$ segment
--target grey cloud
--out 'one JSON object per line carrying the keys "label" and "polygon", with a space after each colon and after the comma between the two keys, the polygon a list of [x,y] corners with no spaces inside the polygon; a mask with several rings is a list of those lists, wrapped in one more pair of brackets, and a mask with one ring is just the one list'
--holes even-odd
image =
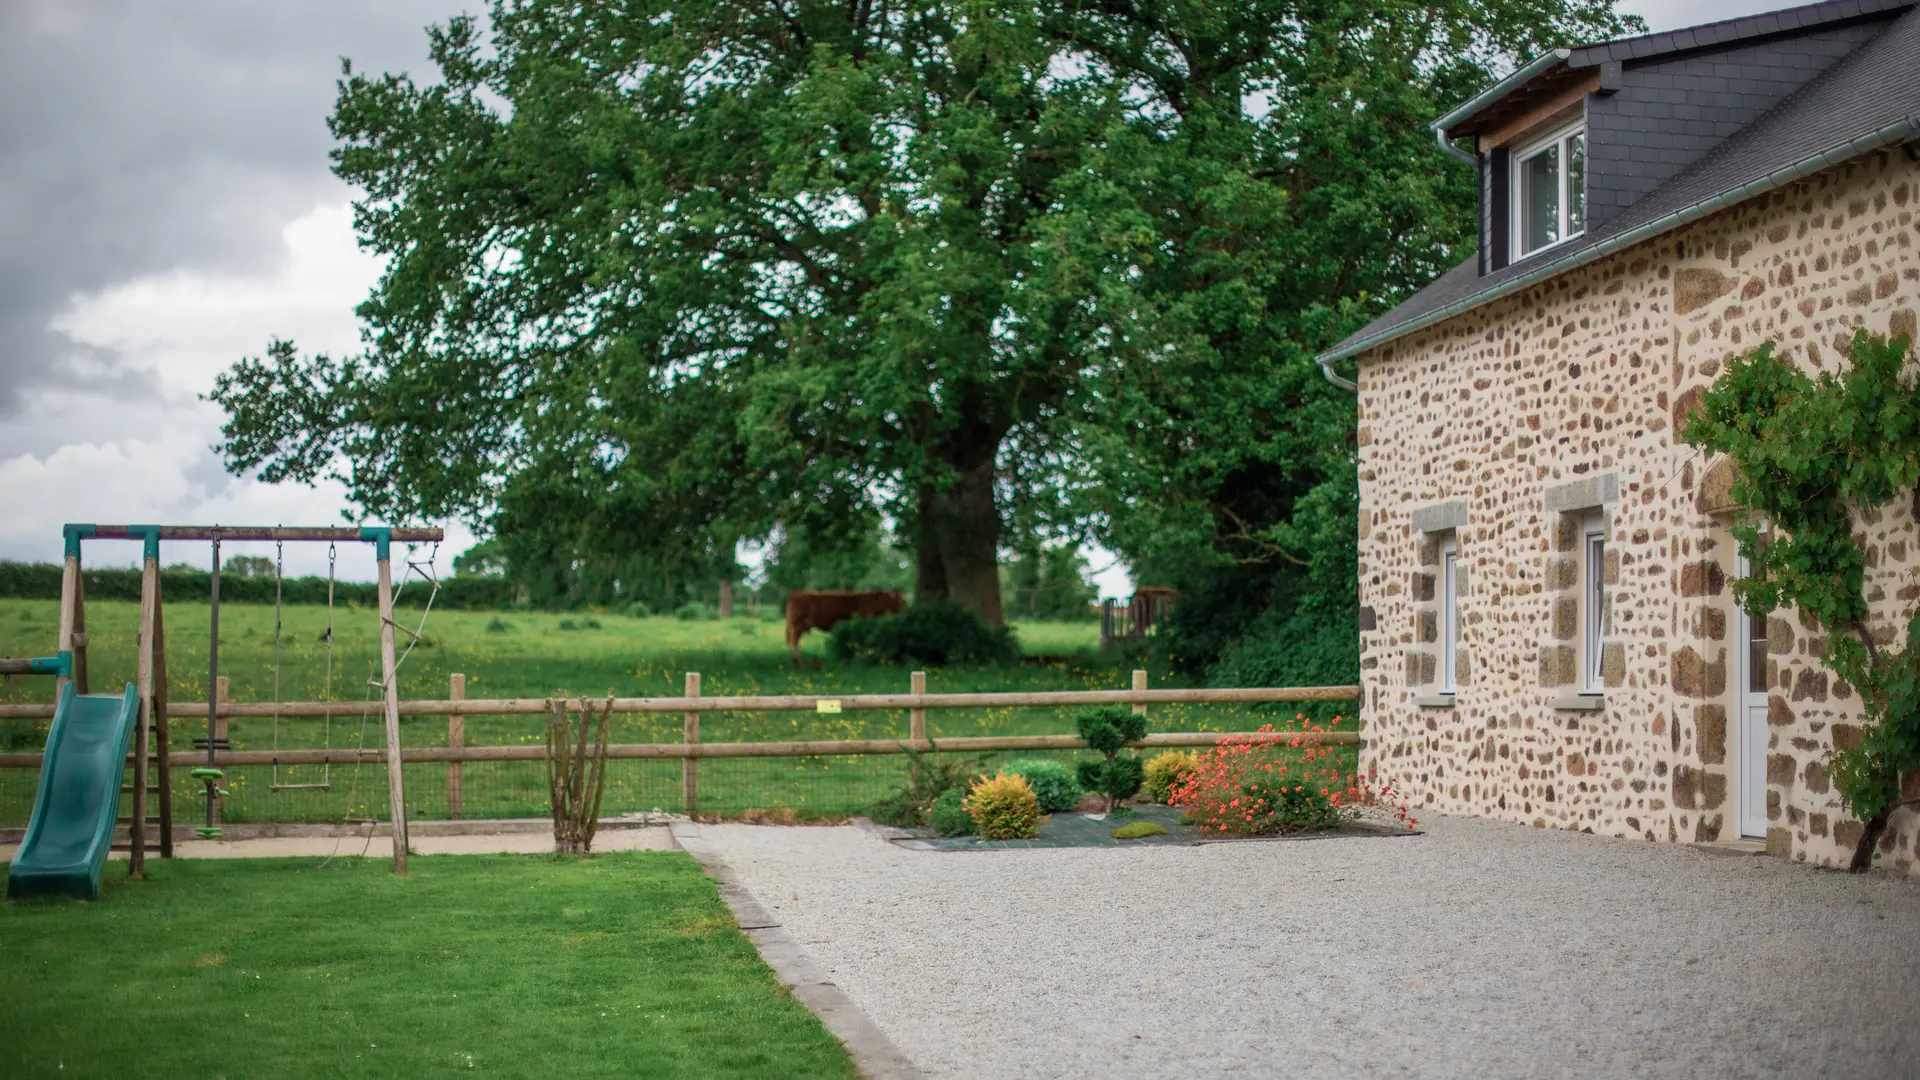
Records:
{"label": "grey cloud", "polygon": [[[23,389],[62,376],[76,346],[46,327],[71,297],[143,275],[183,267],[245,273],[268,269],[281,253],[280,226],[311,207],[331,186],[327,125],[342,55],[352,58],[358,70],[427,72],[425,26],[461,13],[462,0],[316,0],[299,4],[248,0],[8,0],[0,5],[0,215],[0,420],[17,414]],[[139,383],[116,388],[110,379],[88,379],[88,390],[112,394],[139,390]]]}

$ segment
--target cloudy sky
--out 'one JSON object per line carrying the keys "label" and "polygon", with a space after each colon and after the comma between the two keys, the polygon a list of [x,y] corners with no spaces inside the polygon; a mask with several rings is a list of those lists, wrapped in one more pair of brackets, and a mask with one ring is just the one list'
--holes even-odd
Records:
{"label": "cloudy sky", "polygon": [[[225,474],[215,453],[220,413],[198,397],[235,358],[259,354],[272,336],[290,337],[307,351],[350,352],[359,340],[352,307],[367,296],[380,267],[355,246],[347,206],[352,193],[329,172],[327,118],[343,55],[362,70],[426,72],[424,26],[482,6],[475,0],[177,0],[0,0],[0,294],[0,558],[58,559],[61,522],[73,521],[262,524],[338,523],[346,501],[338,487],[275,486]],[[1784,6],[1752,0],[1631,0],[1623,5],[1660,30]],[[323,572],[325,549],[295,544],[287,551],[288,573]],[[342,550],[342,576],[371,577],[371,554],[354,544]],[[132,564],[137,549],[89,548],[93,563]],[[206,564],[204,545],[171,545],[163,559]],[[1107,596],[1127,592],[1124,570],[1113,568],[1099,582]],[[442,552],[442,566],[472,538],[456,526]]]}

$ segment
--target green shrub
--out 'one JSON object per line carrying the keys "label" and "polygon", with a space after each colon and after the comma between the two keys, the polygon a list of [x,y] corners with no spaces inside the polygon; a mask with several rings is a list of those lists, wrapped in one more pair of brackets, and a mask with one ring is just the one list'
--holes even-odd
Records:
{"label": "green shrub", "polygon": [[868,816],[876,823],[906,828],[926,825],[928,808],[940,795],[949,790],[963,790],[985,762],[985,756],[940,760],[934,758],[931,751],[918,751],[907,747],[905,754],[907,765],[907,783],[871,805]]}
{"label": "green shrub", "polygon": [[1071,811],[1082,791],[1073,768],[1066,763],[1054,760],[1030,759],[1008,763],[1001,771],[1010,774],[1023,776],[1034,790],[1042,812],[1055,813]]}
{"label": "green shrub", "polygon": [[514,626],[509,622],[496,615],[485,626],[485,632],[498,634],[511,632]]}
{"label": "green shrub", "polygon": [[641,601],[634,601],[626,606],[625,613],[631,618],[646,618],[653,614],[651,608],[645,603]]}
{"label": "green shrub", "polygon": [[1119,751],[1143,738],[1146,733],[1146,719],[1124,706],[1103,706],[1082,712],[1076,721],[1078,732],[1091,749],[1103,755],[1103,760],[1078,763],[1078,778],[1081,785],[1089,791],[1107,797],[1107,809],[1110,813],[1116,804],[1140,791],[1146,773],[1141,759],[1132,754],[1121,755]]}
{"label": "green shrub", "polygon": [[579,629],[579,625],[571,618],[564,618],[559,621],[557,628],[562,631],[574,631]]}
{"label": "green shrub", "polygon": [[956,787],[942,792],[929,806],[927,816],[929,825],[940,837],[956,837],[972,834],[974,827],[973,820],[963,803],[965,799],[960,789]]}
{"label": "green shrub", "polygon": [[709,604],[698,602],[688,602],[675,610],[675,618],[681,621],[710,621],[718,618],[717,608]]}
{"label": "green shrub", "polygon": [[1180,750],[1167,750],[1148,760],[1145,766],[1144,789],[1149,799],[1156,803],[1168,803],[1171,791],[1192,774],[1195,758],[1191,752]]}
{"label": "green shrub", "polygon": [[952,665],[988,666],[1017,664],[1021,652],[1012,628],[993,629],[981,616],[944,600],[914,605],[898,613],[873,619],[852,619],[833,629],[830,648],[835,659],[868,663],[936,667]]}
{"label": "green shrub", "polygon": [[1166,835],[1167,831],[1164,827],[1154,822],[1142,820],[1129,823],[1116,829],[1110,834],[1112,838],[1124,840],[1142,838],[1155,835]]}
{"label": "green shrub", "polygon": [[1024,778],[1003,772],[990,779],[984,779],[975,784],[962,803],[973,820],[975,833],[984,839],[993,840],[1030,838],[1037,835],[1040,806],[1032,788]]}

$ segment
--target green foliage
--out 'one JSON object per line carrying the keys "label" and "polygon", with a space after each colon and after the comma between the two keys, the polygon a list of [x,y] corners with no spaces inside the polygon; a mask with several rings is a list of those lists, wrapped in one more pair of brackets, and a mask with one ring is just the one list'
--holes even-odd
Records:
{"label": "green foliage", "polygon": [[492,634],[503,634],[513,631],[513,624],[498,616],[493,616],[485,626],[485,632]]}
{"label": "green foliage", "polygon": [[626,606],[625,613],[632,618],[645,618],[654,614],[647,604],[641,601],[634,601]]}
{"label": "green foliage", "polygon": [[1110,835],[1114,839],[1125,840],[1138,839],[1150,836],[1161,835],[1166,835],[1168,830],[1156,822],[1142,820],[1132,822],[1113,830]]}
{"label": "green foliage", "polygon": [[876,802],[868,810],[869,817],[876,823],[905,828],[917,827],[928,824],[927,815],[933,803],[944,793],[951,790],[964,790],[971,779],[977,776],[988,756],[940,760],[932,752],[903,747],[907,770],[906,784]]}
{"label": "green foliage", "polygon": [[1126,706],[1104,706],[1084,711],[1076,719],[1077,731],[1089,748],[1102,755],[1102,761],[1080,762],[1077,767],[1078,779],[1083,788],[1107,798],[1107,808],[1110,812],[1118,802],[1130,797],[1139,791],[1145,779],[1145,767],[1140,758],[1130,753],[1122,755],[1120,751],[1144,738],[1147,728],[1146,717],[1135,714]]}
{"label": "green foliage", "polygon": [[1681,433],[1691,445],[1729,456],[1737,470],[1730,494],[1748,513],[1732,530],[1754,572],[1734,587],[1739,604],[1756,618],[1788,605],[1829,633],[1822,663],[1861,694],[1867,724],[1856,745],[1836,747],[1831,772],[1846,809],[1868,824],[1854,858],[1854,869],[1865,867],[1899,793],[1899,775],[1920,762],[1920,604],[1895,622],[1905,622],[1906,647],[1876,641],[1865,584],[1867,556],[1854,531],[1855,515],[1884,506],[1920,486],[1920,390],[1908,367],[1909,338],[1886,340],[1860,329],[1852,340],[1846,371],[1811,376],[1775,356],[1771,341],[1730,362],[1725,373],[1705,394]]}
{"label": "green foliage", "polygon": [[1030,542],[1015,549],[1013,559],[1002,567],[1003,605],[1009,616],[1054,620],[1092,620],[1097,618],[1098,593],[1087,575],[1088,567],[1077,546],[1068,544],[1043,546],[1037,542]]}
{"label": "green foliage", "polygon": [[575,631],[581,628],[572,618],[562,618],[557,624],[557,628],[562,631]]}
{"label": "green foliage", "polygon": [[917,603],[895,614],[873,619],[852,619],[833,628],[829,650],[836,659],[863,663],[942,667],[950,665],[977,666],[1017,664],[1021,650],[1013,628],[993,629],[981,615],[949,602]]}
{"label": "green foliage", "polygon": [[675,617],[681,621],[710,621],[718,618],[718,609],[713,605],[696,602],[690,602],[679,607],[674,613]]}
{"label": "green foliage", "polygon": [[1163,804],[1169,802],[1169,795],[1174,786],[1185,781],[1193,770],[1195,759],[1191,752],[1180,750],[1166,750],[1146,761],[1144,773],[1144,790],[1151,801]]}
{"label": "green foliage", "polygon": [[992,778],[975,783],[962,802],[973,821],[975,833],[983,839],[998,840],[1031,838],[1037,834],[1041,811],[1037,797],[1025,778],[1002,772]]}
{"label": "green foliage", "polygon": [[927,813],[927,824],[939,837],[950,837],[969,835],[974,831],[974,821],[963,803],[964,795],[960,788],[954,787],[943,792],[930,803]]}
{"label": "green foliage", "polygon": [[[511,590],[506,582],[496,579],[445,576],[440,579],[440,589],[433,602],[436,610],[476,610],[505,609],[512,604]],[[61,593],[61,565],[0,560],[0,598],[58,600]],[[141,600],[141,569],[88,568],[83,570],[88,600]],[[174,565],[161,570],[162,599],[165,604],[208,604],[211,578],[209,571]],[[221,585],[222,605],[236,603],[273,604],[277,586],[270,570],[264,575],[231,576],[223,570]],[[278,584],[285,604],[325,604],[328,593],[328,579],[319,575],[285,578]],[[335,581],[332,586],[336,605],[373,605],[377,600],[375,583]],[[398,607],[422,607],[433,590],[417,578],[395,596]],[[395,547],[396,579],[401,548]]]}
{"label": "green foliage", "polygon": [[1000,769],[1005,773],[1024,777],[1034,790],[1042,811],[1046,813],[1071,811],[1082,790],[1076,776],[1074,768],[1063,762],[1046,759],[1029,759],[1010,762]]}
{"label": "green foliage", "polygon": [[355,228],[387,270],[362,307],[368,352],[350,359],[310,356],[279,340],[218,379],[226,464],[272,481],[340,478],[357,504],[386,517],[486,517],[543,577],[532,592],[573,597],[575,563],[612,567],[627,553],[717,574],[739,538],[893,518],[915,551],[919,601],[948,596],[1000,623],[999,551],[1008,508],[1049,536],[1100,526],[1127,553],[1308,551],[1307,561],[1347,559],[1300,544],[1302,508],[1353,463],[1353,402],[1320,379],[1310,357],[1471,251],[1477,178],[1434,146],[1428,122],[1541,50],[1623,29],[1606,0],[1436,0],[1411,8],[1237,0],[1214,4],[919,4],[906,11],[841,0],[775,10],[710,0],[597,8],[534,0],[434,28],[425,77],[346,75],[331,119],[337,175],[360,192]]}

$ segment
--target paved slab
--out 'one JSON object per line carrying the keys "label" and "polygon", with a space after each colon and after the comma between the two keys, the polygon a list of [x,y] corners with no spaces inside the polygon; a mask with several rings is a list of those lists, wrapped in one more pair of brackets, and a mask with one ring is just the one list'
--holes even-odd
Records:
{"label": "paved slab", "polygon": [[932,1077],[1290,1076],[1573,1077],[1911,1077],[1920,1074],[1920,883],[1882,873],[1857,877],[1762,859],[1479,821],[1422,816],[1426,835],[1410,838],[957,852],[904,849],[870,829],[702,825],[702,835],[761,906],[922,1071]]}

